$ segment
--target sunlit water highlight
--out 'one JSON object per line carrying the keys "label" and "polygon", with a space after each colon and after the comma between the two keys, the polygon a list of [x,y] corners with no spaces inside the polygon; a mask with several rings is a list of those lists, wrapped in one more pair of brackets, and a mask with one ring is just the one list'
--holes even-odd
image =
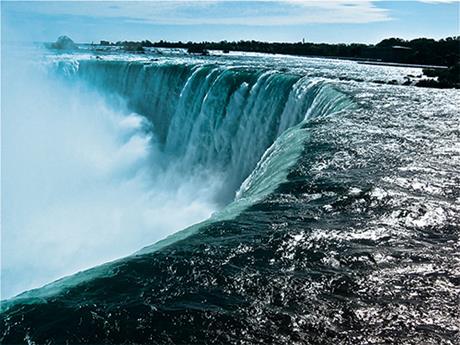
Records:
{"label": "sunlit water highlight", "polygon": [[[403,80],[404,74],[420,74],[420,70],[361,65],[351,62],[238,53],[225,57],[190,57],[164,51],[162,55],[143,56],[124,54],[103,55],[101,60],[88,53],[49,56],[44,60],[53,82],[67,86],[61,90],[90,116],[82,115],[102,136],[81,136],[91,144],[82,144],[85,160],[90,156],[100,169],[72,170],[73,176],[87,176],[94,188],[93,207],[82,208],[86,213],[122,204],[137,215],[147,210],[147,221],[174,210],[163,233],[157,220],[146,227],[137,219],[127,217],[129,236],[122,231],[110,238],[112,246],[128,251],[128,236],[140,240],[137,254],[61,280],[3,303],[1,340],[13,343],[26,339],[40,343],[200,343],[204,338],[215,344],[297,343],[346,344],[392,343],[411,344],[455,344],[458,332],[460,198],[459,97],[458,90],[438,90],[378,84],[374,80]],[[85,189],[77,185],[66,199],[60,193],[61,207],[75,209]],[[174,233],[178,213],[188,226],[216,209],[215,217],[181,232]],[[61,217],[61,224],[76,231],[74,241],[88,234],[75,225],[85,225],[77,216],[67,225]],[[101,197],[101,184],[121,199]],[[38,267],[52,256],[31,255]],[[68,155],[69,144],[51,152]],[[53,134],[53,120],[46,127],[32,126]],[[89,129],[74,122],[75,134]],[[65,190],[57,175],[52,185]],[[151,246],[147,246],[173,232],[173,236]],[[133,201],[154,194],[144,204]],[[127,189],[119,190],[120,182],[129,181]],[[104,219],[97,211],[98,219],[114,220],[108,212]],[[190,201],[198,207],[185,212]],[[104,148],[88,155],[92,146]],[[48,108],[51,96],[42,97]],[[66,108],[65,115],[72,119],[74,114]],[[24,248],[28,243],[17,241],[17,247]],[[24,195],[38,187],[32,183]],[[86,266],[75,255],[76,265]],[[67,136],[56,137],[65,144]],[[100,233],[112,233],[106,226]],[[53,217],[44,218],[53,226]],[[55,128],[67,128],[65,122]],[[53,165],[47,159],[43,167]]]}

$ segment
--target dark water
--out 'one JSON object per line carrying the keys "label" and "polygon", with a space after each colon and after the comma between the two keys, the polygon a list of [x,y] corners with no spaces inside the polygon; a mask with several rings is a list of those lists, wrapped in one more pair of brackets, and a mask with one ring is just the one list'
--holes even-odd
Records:
{"label": "dark water", "polygon": [[71,284],[25,294],[5,303],[1,318],[1,342],[7,344],[23,343],[36,344],[297,344],[456,344],[459,340],[460,257],[459,250],[460,208],[460,116],[457,106],[460,98],[458,92],[395,86],[382,86],[367,82],[340,82],[332,79],[327,82],[351,100],[356,107],[334,114],[310,118],[301,124],[304,137],[302,155],[290,169],[286,180],[267,196],[254,203],[234,218],[206,223],[194,233],[155,251],[128,257],[73,277]]}

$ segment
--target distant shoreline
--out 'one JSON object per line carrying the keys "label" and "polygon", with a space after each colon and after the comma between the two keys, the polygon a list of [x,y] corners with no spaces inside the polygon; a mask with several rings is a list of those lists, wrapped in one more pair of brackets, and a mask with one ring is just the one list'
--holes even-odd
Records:
{"label": "distant shoreline", "polygon": [[[295,43],[274,43],[254,41],[246,41],[230,42],[226,41],[216,42],[169,42],[161,40],[157,42],[145,41],[119,41],[115,43],[108,41],[102,41],[98,44],[89,44],[97,51],[99,47],[114,47],[123,51],[131,53],[146,54],[150,48],[173,48],[187,49],[187,54],[208,56],[210,51],[222,51],[222,54],[227,54],[233,51],[253,53],[279,54],[295,56],[314,57],[355,61],[359,64],[368,65],[414,68],[421,68],[426,78],[418,80],[413,80],[414,76],[406,75],[406,81],[401,85],[412,85],[421,87],[440,88],[460,88],[460,36],[438,40],[423,38],[407,41],[397,38],[386,39],[375,45],[357,44],[321,44],[301,42]],[[75,49],[76,45],[68,36],[60,36],[56,42],[47,46],[56,49]],[[395,84],[396,80],[391,80],[389,84]]]}
{"label": "distant shoreline", "polygon": [[388,63],[412,65],[418,65],[422,67],[435,68],[444,66],[449,67],[458,63],[460,59],[460,36],[436,40],[422,37],[408,41],[400,38],[389,38],[375,44],[364,44],[358,43],[342,44],[313,43],[304,41],[292,43],[249,41],[191,42],[172,42],[161,40],[154,43],[148,40],[138,41],[123,41],[113,42],[101,40],[99,45],[123,47],[124,50],[142,52],[146,48],[185,48],[189,53],[204,54],[211,50],[219,50],[225,53],[232,51],[254,52],[300,56],[305,56],[346,59],[369,62]]}

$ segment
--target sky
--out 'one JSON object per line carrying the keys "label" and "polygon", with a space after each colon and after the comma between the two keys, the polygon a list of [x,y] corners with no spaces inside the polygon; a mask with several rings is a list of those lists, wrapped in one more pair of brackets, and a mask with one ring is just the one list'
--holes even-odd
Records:
{"label": "sky", "polygon": [[424,37],[440,38],[459,35],[459,1],[444,0],[378,1],[357,0],[311,1],[285,0],[279,1],[168,1],[31,1],[27,2],[13,1],[2,1],[2,41],[55,41],[58,36],[67,35],[77,42],[97,42],[101,40],[152,40],[189,41],[252,40],[297,42],[303,39],[309,42],[348,43],[376,43],[385,38],[398,37],[409,39]]}

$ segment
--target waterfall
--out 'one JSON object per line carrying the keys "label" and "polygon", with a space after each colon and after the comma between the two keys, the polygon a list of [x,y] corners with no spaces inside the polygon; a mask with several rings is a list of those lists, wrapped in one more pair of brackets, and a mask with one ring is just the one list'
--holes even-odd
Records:
{"label": "waterfall", "polygon": [[[8,194],[17,201],[8,204],[5,221],[9,224],[5,239],[12,252],[22,253],[25,245],[35,260],[24,260],[22,255],[10,255],[3,273],[10,281],[10,294],[129,254],[148,244],[140,253],[155,250],[198,231],[204,223],[236,217],[243,210],[269,194],[286,179],[289,171],[303,152],[304,141],[308,139],[307,122],[312,118],[329,115],[354,105],[349,98],[321,78],[311,78],[268,68],[227,65],[207,62],[159,61],[150,62],[65,59],[44,68],[48,77],[33,78],[26,72],[9,75],[16,96],[8,98],[6,124],[10,127],[7,145],[22,150],[10,159],[21,164],[9,164],[5,171],[9,188],[16,190],[27,182],[30,187],[22,193]],[[29,177],[27,168],[32,161],[35,173]],[[35,242],[31,240],[38,232],[45,241]],[[57,284],[73,284],[72,277]],[[14,216],[22,212],[28,215],[19,219]],[[37,203],[41,204],[39,213],[35,212]],[[63,264],[54,260],[58,254]],[[43,253],[37,261],[37,252]],[[37,151],[29,158],[32,149]],[[70,233],[73,241],[67,240]]]}
{"label": "waterfall", "polygon": [[309,78],[281,71],[206,63],[202,64],[193,63],[105,61],[83,60],[69,69],[68,63],[60,63],[58,70],[105,93],[114,93],[125,99],[131,109],[149,120],[162,151],[168,158],[166,164],[172,165],[183,174],[193,175],[203,174],[221,175],[224,182],[216,199],[225,204],[233,199],[242,182],[250,175],[263,155],[282,133],[310,117],[325,116],[351,105],[350,100],[323,80]]}

